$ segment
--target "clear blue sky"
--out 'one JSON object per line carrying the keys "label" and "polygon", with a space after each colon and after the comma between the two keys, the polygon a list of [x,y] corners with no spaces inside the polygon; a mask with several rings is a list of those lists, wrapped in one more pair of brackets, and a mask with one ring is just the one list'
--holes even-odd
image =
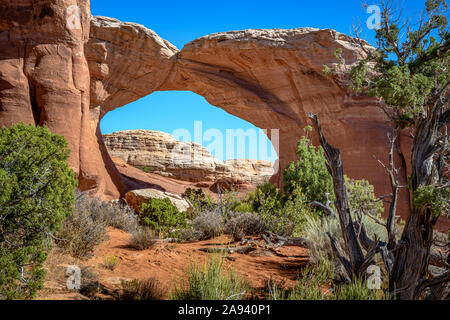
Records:
{"label": "clear blue sky", "polygon": [[[370,15],[361,9],[361,0],[278,0],[274,1],[260,0],[240,0],[214,1],[194,0],[188,1],[120,0],[91,0],[91,8],[92,14],[112,17],[124,21],[139,23],[151,29],[180,49],[187,43],[199,37],[217,32],[255,28],[283,28],[287,29],[303,27],[330,28],[350,35],[352,22],[358,17],[364,22]],[[157,92],[135,102],[107,114],[101,124],[102,133],[132,129],[150,129],[171,133],[178,128],[186,128],[193,133],[194,121],[199,120],[203,121],[203,129],[216,128],[222,131],[225,137],[225,129],[244,129],[255,128],[252,124],[235,117],[207,103],[202,97],[190,92]],[[407,12],[413,16],[423,8],[425,0],[405,0]],[[365,37],[369,42],[373,42],[374,31],[365,29]],[[274,160],[278,157],[273,150],[267,157],[257,157],[265,160]],[[380,0],[365,0],[369,4],[377,4]]]}

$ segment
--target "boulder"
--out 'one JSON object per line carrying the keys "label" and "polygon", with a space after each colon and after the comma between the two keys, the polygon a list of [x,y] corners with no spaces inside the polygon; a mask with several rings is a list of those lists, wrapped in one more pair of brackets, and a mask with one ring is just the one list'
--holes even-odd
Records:
{"label": "boulder", "polygon": [[155,189],[142,189],[138,190],[134,190],[126,193],[125,197],[126,201],[135,211],[140,212],[140,206],[144,203],[148,201],[153,198],[160,199],[164,199],[166,198],[170,200],[174,206],[176,206],[180,212],[188,211],[191,207],[191,204],[180,196],[159,190]]}

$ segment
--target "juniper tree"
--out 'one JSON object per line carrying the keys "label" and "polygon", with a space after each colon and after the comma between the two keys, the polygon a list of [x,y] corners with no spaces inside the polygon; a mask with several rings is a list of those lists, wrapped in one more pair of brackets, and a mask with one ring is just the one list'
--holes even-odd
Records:
{"label": "juniper tree", "polygon": [[0,129],[0,298],[11,299],[20,299],[33,297],[37,289],[41,288],[45,274],[42,265],[46,258],[46,254],[54,231],[61,227],[62,221],[72,213],[76,183],[73,172],[67,163],[70,152],[67,147],[67,143],[64,137],[54,134],[47,128],[28,126],[19,123],[8,128],[4,127]]}
{"label": "juniper tree", "polygon": [[[354,41],[365,53],[367,57],[349,71],[350,87],[359,94],[368,94],[381,100],[381,107],[396,128],[390,138],[389,164],[381,163],[388,173],[392,191],[388,217],[385,225],[388,235],[387,244],[370,238],[351,218],[344,180],[340,151],[329,144],[323,134],[318,117],[310,114],[324,150],[328,168],[333,177],[334,190],[337,198],[335,205],[339,215],[345,246],[345,254],[340,248],[336,239],[331,239],[333,247],[349,277],[358,277],[365,274],[366,267],[372,263],[376,252],[381,253],[389,276],[390,293],[400,299],[417,299],[423,297],[438,299],[448,297],[449,271],[437,277],[429,278],[427,274],[433,235],[433,228],[440,216],[448,216],[450,196],[449,185],[449,139],[447,131],[450,118],[449,102],[450,48],[450,35],[446,16],[448,8],[446,0],[426,0],[425,8],[417,21],[406,19],[391,0],[382,0],[381,5],[381,26],[376,32],[376,49],[372,48],[360,38],[358,30]],[[399,182],[399,169],[395,167],[394,160],[398,131],[412,138],[410,173],[407,186],[412,197],[407,220],[400,239],[396,239],[394,234],[396,219],[397,199],[401,186]],[[328,67],[323,70],[333,70]]]}

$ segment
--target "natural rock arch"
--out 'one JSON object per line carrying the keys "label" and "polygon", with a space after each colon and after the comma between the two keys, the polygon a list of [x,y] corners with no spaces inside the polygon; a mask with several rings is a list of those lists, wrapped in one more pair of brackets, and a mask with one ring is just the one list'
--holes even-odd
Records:
{"label": "natural rock arch", "polygon": [[[281,168],[294,159],[296,144],[307,122],[306,113],[311,111],[320,115],[323,126],[331,143],[342,149],[345,171],[351,178],[366,178],[374,185],[378,194],[388,193],[387,177],[374,158],[386,160],[388,146],[386,135],[392,127],[384,114],[376,106],[378,101],[362,96],[356,96],[348,92],[338,78],[324,75],[322,66],[337,63],[333,53],[340,47],[347,63],[342,68],[348,68],[361,58],[361,52],[351,44],[350,38],[333,30],[321,30],[308,28],[288,30],[251,30],[220,33],[200,38],[186,45],[181,51],[145,27],[104,17],[91,17],[88,0],[48,0],[33,4],[31,0],[16,4],[11,1],[2,2],[0,10],[0,125],[8,125],[21,121],[38,125],[47,125],[55,132],[65,135],[72,150],[71,164],[78,174],[81,188],[111,199],[121,196],[127,189],[103,144],[99,127],[100,120],[108,112],[156,91],[173,90],[190,90],[204,97],[208,102],[263,129],[280,128],[279,162]],[[66,8],[76,3],[81,9],[81,30],[68,29],[66,25]],[[280,174],[272,179],[280,183]],[[402,205],[408,205],[406,193]]]}
{"label": "natural rock arch", "polygon": [[[350,38],[333,30],[320,30],[308,28],[289,30],[251,30],[221,33],[203,37],[188,44],[180,51],[145,27],[108,18],[94,17],[91,23],[91,36],[85,50],[91,73],[91,110],[96,110],[101,117],[109,111],[138,99],[155,91],[174,90],[190,90],[204,97],[211,104],[264,129],[280,128],[280,168],[295,159],[296,144],[307,122],[306,114],[310,111],[319,113],[332,141],[344,150],[344,159],[349,175],[355,178],[366,178],[376,185],[379,192],[386,191],[386,180],[373,155],[382,159],[386,157],[387,140],[386,135],[390,128],[390,123],[376,105],[378,101],[349,94],[337,80],[322,73],[323,65],[335,64],[334,50],[341,48],[349,66],[358,61],[362,54],[350,44]],[[272,180],[280,183],[280,174]]]}

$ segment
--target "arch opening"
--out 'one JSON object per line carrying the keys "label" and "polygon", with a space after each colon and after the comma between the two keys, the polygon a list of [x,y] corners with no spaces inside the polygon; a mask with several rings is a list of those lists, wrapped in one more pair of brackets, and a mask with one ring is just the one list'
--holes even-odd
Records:
{"label": "arch opening", "polygon": [[244,193],[258,185],[267,182],[277,173],[279,136],[277,129],[261,128],[210,104],[201,96],[189,91],[158,91],[134,102],[106,113],[100,123],[101,135],[106,148],[121,176],[125,179],[126,191],[145,188],[158,188],[171,193],[182,193],[186,187],[195,187],[212,189],[213,184],[224,179],[231,183]]}

